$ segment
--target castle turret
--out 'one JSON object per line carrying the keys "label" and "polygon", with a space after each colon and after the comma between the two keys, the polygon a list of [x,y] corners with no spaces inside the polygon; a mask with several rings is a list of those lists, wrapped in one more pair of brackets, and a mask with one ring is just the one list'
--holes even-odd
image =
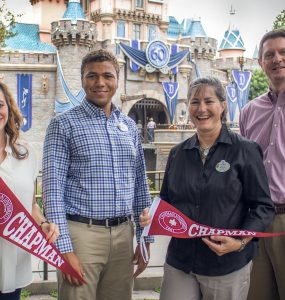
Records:
{"label": "castle turret", "polygon": [[[67,8],[62,17],[59,21],[52,22],[51,27],[52,25],[51,36],[52,42],[57,48],[60,62],[65,81],[71,93],[72,93],[75,97],[81,88],[81,79],[80,70],[82,58],[89,52],[94,49],[96,41],[96,29],[95,24],[91,21],[86,20],[84,13],[80,4],[80,0],[69,0]],[[70,100],[66,95],[60,81],[60,69],[58,68],[56,87],[56,97],[59,102],[67,102]]]}
{"label": "castle turret", "polygon": [[233,29],[229,28],[225,33],[222,41],[218,51],[220,53],[220,57],[222,58],[233,57],[239,57],[243,56],[244,53],[246,49],[245,49],[243,40],[240,33],[238,29]]}

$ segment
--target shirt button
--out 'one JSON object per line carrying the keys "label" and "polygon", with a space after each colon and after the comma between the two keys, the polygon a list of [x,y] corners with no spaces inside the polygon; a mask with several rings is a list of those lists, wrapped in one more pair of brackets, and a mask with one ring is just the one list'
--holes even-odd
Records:
{"label": "shirt button", "polygon": [[199,205],[196,205],[196,209],[200,208],[199,207]]}
{"label": "shirt button", "polygon": [[273,146],[274,144],[275,143],[271,142],[270,145]]}
{"label": "shirt button", "polygon": [[278,107],[278,110],[281,110],[281,107]]}
{"label": "shirt button", "polygon": [[267,163],[270,164],[271,162],[272,161],[268,160]]}
{"label": "shirt button", "polygon": [[277,127],[277,124],[275,122],[274,127]]}

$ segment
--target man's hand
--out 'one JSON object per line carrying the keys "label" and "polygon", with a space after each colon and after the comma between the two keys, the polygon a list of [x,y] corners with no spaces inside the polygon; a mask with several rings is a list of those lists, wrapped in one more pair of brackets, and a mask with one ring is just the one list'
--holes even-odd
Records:
{"label": "man's hand", "polygon": [[[141,246],[137,245],[133,259],[133,263],[138,266],[137,267],[133,276],[135,278],[144,271],[147,266],[148,262],[144,262],[144,260],[141,254],[140,247]],[[146,243],[146,248],[149,256],[150,258],[150,243]]]}
{"label": "man's hand", "polygon": [[[240,240],[231,237],[221,236],[212,236],[208,238],[202,238],[203,242],[214,252],[219,256],[232,252],[240,250],[241,244]],[[247,242],[250,240],[252,239],[248,239]]]}
{"label": "man's hand", "polygon": [[[62,254],[65,259],[73,268],[76,272],[77,271],[83,278],[84,276],[83,268],[78,258],[74,253],[75,252],[68,252],[70,253],[66,253]],[[71,285],[75,285],[78,286],[83,284],[76,278],[71,276],[72,275],[62,273],[64,280],[67,280]]]}

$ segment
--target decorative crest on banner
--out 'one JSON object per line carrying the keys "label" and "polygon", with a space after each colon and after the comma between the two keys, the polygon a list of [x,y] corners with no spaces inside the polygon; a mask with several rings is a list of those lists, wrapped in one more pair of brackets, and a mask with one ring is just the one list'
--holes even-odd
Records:
{"label": "decorative crest on banner", "polygon": [[178,92],[179,88],[179,84],[176,82],[162,82],[163,90],[164,90],[167,107],[170,118],[171,123],[172,123],[174,118],[176,107]]}
{"label": "decorative crest on banner", "polygon": [[119,44],[120,48],[127,57],[140,67],[145,69],[149,74],[157,70],[164,74],[168,74],[170,70],[178,66],[189,52],[189,50],[185,50],[175,53],[171,54],[168,46],[163,42],[158,40],[154,40],[149,43],[147,47],[146,51],[139,50],[132,47],[128,46],[121,42]]}
{"label": "decorative crest on banner", "polygon": [[226,92],[228,108],[229,112],[230,120],[232,123],[234,120],[237,104],[237,93],[235,85],[231,84],[230,84],[226,86]]}
{"label": "decorative crest on banner", "polygon": [[237,89],[237,100],[239,108],[240,111],[246,104],[248,100],[249,91],[250,87],[251,78],[252,74],[250,71],[243,71],[233,70],[232,73],[233,79]]}
{"label": "decorative crest on banner", "polygon": [[32,74],[17,74],[17,98],[18,106],[23,116],[23,125],[20,129],[25,132],[29,130],[31,128],[32,122]]}

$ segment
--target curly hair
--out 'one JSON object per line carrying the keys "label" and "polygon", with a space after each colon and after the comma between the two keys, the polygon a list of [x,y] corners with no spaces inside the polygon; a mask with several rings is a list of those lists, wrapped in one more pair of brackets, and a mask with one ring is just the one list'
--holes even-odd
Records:
{"label": "curly hair", "polygon": [[[23,123],[23,118],[13,97],[6,84],[0,82],[0,89],[2,92],[4,96],[8,109],[8,119],[4,129],[5,129],[5,133],[9,136],[9,146],[11,147],[13,156],[18,159],[25,159],[28,155],[28,151],[25,146],[18,144],[18,140],[20,133],[20,129]],[[23,146],[25,150],[23,153]]]}
{"label": "curly hair", "polygon": [[93,51],[89,53],[84,57],[83,57],[81,65],[81,78],[83,78],[83,76],[86,65],[92,62],[102,62],[107,61],[111,63],[114,67],[117,75],[118,80],[120,71],[119,64],[115,56],[110,52],[103,49],[98,49],[100,50]]}
{"label": "curly hair", "polygon": [[[226,101],[226,97],[225,90],[222,84],[219,79],[215,78],[216,77],[206,76],[208,77],[204,77],[198,78],[191,82],[189,86],[188,95],[188,101],[195,95],[197,95],[201,90],[203,88],[206,86],[209,86],[213,88],[217,97],[221,103]],[[223,112],[221,116],[221,120],[223,124],[227,122],[227,107],[226,107]]]}

